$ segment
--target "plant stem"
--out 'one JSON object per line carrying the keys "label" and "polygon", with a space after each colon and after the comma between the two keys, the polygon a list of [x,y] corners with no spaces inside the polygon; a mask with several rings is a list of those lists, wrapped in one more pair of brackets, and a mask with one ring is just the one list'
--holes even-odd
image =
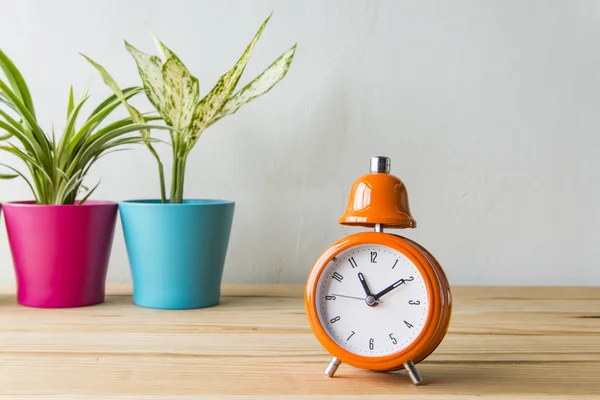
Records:
{"label": "plant stem", "polygon": [[171,190],[170,203],[182,203],[183,199],[184,184],[185,178],[185,170],[188,152],[183,141],[181,141],[181,137],[176,137],[173,143],[173,164],[172,175]]}
{"label": "plant stem", "polygon": [[178,161],[178,141],[175,137],[172,143],[173,149],[173,155],[172,174],[171,183],[170,204],[177,203],[177,199],[176,197],[177,193]]}
{"label": "plant stem", "polygon": [[160,186],[161,196],[161,201],[162,203],[166,203],[166,193],[165,182],[163,165],[161,161],[157,158],[158,167],[159,173]]}
{"label": "plant stem", "polygon": [[160,185],[161,201],[162,203],[166,203],[166,192],[165,185],[164,172],[163,165],[158,155],[153,147],[150,143],[151,142],[146,142],[146,144],[148,148],[156,160],[156,161],[158,165]]}
{"label": "plant stem", "polygon": [[180,191],[180,201],[183,202],[184,197],[183,197],[185,181],[185,177],[188,153],[186,152],[181,160],[180,175],[180,185],[179,183]]}
{"label": "plant stem", "polygon": [[183,203],[184,184],[185,180],[185,172],[187,160],[187,154],[185,153],[179,157],[178,164],[177,188],[176,197],[176,203]]}

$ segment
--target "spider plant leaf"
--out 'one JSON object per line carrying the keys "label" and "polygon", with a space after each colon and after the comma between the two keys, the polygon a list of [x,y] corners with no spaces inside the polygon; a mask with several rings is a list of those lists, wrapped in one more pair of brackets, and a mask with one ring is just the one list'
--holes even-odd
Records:
{"label": "spider plant leaf", "polygon": [[[71,140],[72,144],[69,148],[75,147],[79,144],[84,143],[87,138],[100,124],[105,118],[113,112],[115,108],[122,104],[116,95],[114,95],[110,97],[109,96],[110,102],[104,102],[105,105],[100,109],[93,113],[81,127],[75,137]],[[128,91],[123,91],[126,100],[133,96],[142,91],[144,89],[136,88],[136,90]]]}
{"label": "spider plant leaf", "polygon": [[91,160],[96,160],[100,158],[109,153],[121,150],[123,150],[118,148],[120,147],[133,144],[139,144],[143,143],[142,139],[138,136],[133,137],[129,137],[117,139],[103,144],[102,145],[98,144],[95,146],[96,150],[92,153],[94,154]]}
{"label": "spider plant leaf", "polygon": [[198,80],[190,74],[189,70],[184,65],[175,54],[171,54],[167,61],[163,65],[162,70],[164,85],[164,114],[168,114],[170,125],[178,129],[182,129],[187,128],[190,124],[194,111],[199,99],[199,87]]}
{"label": "spider plant leaf", "polygon": [[[155,129],[172,130],[175,129],[161,125],[139,124],[130,124],[132,125],[125,126],[101,133],[97,132],[90,136],[83,147],[76,154],[73,159],[72,166],[67,171],[69,173],[77,168],[78,165],[85,164],[87,160],[92,159],[94,155],[99,153],[101,146],[113,139],[117,138],[131,132],[139,131],[145,129]],[[140,137],[135,137],[134,139],[140,142],[144,140]]]}
{"label": "spider plant leaf", "polygon": [[70,86],[68,103],[67,110],[67,120],[69,117],[74,107],[74,99],[73,86]]}
{"label": "spider plant leaf", "polygon": [[1,109],[0,110],[0,117],[4,118],[6,122],[7,122],[16,129],[23,133],[24,133],[24,129],[22,125],[22,124],[15,120],[8,114]]}
{"label": "spider plant leaf", "polygon": [[165,111],[166,105],[164,89],[163,64],[158,56],[149,55],[137,49],[129,43],[125,41],[126,48],[135,61],[148,99],[169,125],[172,125],[169,115]]}
{"label": "spider plant leaf", "polygon": [[19,71],[7,55],[0,49],[0,67],[3,71],[9,83],[15,92],[34,118],[36,115],[30,92],[24,79]]}
{"label": "spider plant leaf", "polygon": [[[115,94],[124,105],[130,114],[132,121],[138,124],[146,123],[146,121],[139,112],[139,111],[132,106],[128,104],[126,97],[109,73],[101,66],[92,60],[86,57],[91,64],[98,70],[106,84],[112,89]],[[160,182],[161,182],[161,198],[164,203],[165,201],[164,178],[163,166],[159,156],[152,145],[152,140],[150,134],[150,129],[146,128],[139,130],[141,138],[155,159],[158,165]],[[148,85],[147,81],[144,81],[144,85],[147,89],[147,97],[150,98],[149,92],[153,92],[154,89],[148,91]],[[129,50],[135,54],[139,53],[143,54],[127,44]],[[163,96],[162,87],[156,89],[160,96]],[[160,114],[161,112],[161,108],[156,107]],[[83,162],[87,161],[84,157]],[[142,74],[141,69],[140,70],[140,74]],[[104,132],[103,132],[103,134],[109,134]]]}
{"label": "spider plant leaf", "polygon": [[2,163],[0,163],[0,165],[13,171],[20,177],[24,180],[29,187],[37,202],[39,203],[39,198],[37,192],[34,188],[34,187],[28,178],[18,170],[6,164]]}
{"label": "spider plant leaf", "polygon": [[66,197],[73,192],[77,192],[79,186],[82,182],[83,178],[81,175],[83,171],[79,170],[67,181],[63,180],[59,186],[58,190],[57,190],[55,195],[54,204],[62,204],[66,202]]}
{"label": "spider plant leaf", "polygon": [[47,187],[51,190],[54,183],[52,179],[46,170],[46,169],[41,166],[35,158],[33,161],[29,161],[26,163],[30,170],[34,172],[37,177],[39,177],[40,185],[43,185],[37,188]]}
{"label": "spider plant leaf", "polygon": [[252,52],[271,16],[271,15],[265,20],[244,52],[232,69],[223,75],[212,90],[198,103],[193,116],[193,121],[188,131],[191,137],[191,144],[195,143],[204,130],[230,97],[234,90],[244,70]]}
{"label": "spider plant leaf", "polygon": [[101,181],[101,179],[91,190],[87,190],[87,192],[85,196],[78,202],[78,205],[82,205],[91,195],[98,187]]}
{"label": "spider plant leaf", "polygon": [[84,54],[81,54],[100,74],[103,79],[104,83],[113,91],[117,98],[121,101],[124,97],[123,93],[118,85],[106,70],[106,69]]}
{"label": "spider plant leaf", "polygon": [[[95,134],[100,135],[100,136],[112,130],[133,124],[135,121],[130,117],[128,118],[124,118],[113,122],[95,131]],[[162,120],[162,118],[158,116],[147,116],[142,118],[142,123],[146,123],[150,121]],[[154,140],[150,138],[150,141],[154,142]]]}
{"label": "spider plant leaf", "polygon": [[37,123],[35,118],[19,98],[8,87],[0,78],[0,92],[2,92],[16,108],[18,113],[23,119],[31,130],[32,138],[41,145],[43,149],[49,152],[50,148],[50,145],[47,138]]}
{"label": "spider plant leaf", "polygon": [[14,104],[13,105],[9,98],[0,91],[0,103],[2,103],[4,104],[17,113],[18,113],[18,110]]}
{"label": "spider plant leaf", "polygon": [[3,180],[8,180],[13,179],[19,177],[19,175],[15,174],[0,174],[0,179]]}
{"label": "spider plant leaf", "polygon": [[[133,150],[133,148],[113,148],[112,150],[108,150],[101,153],[103,154],[99,154],[95,159],[94,157],[94,162],[108,155],[119,152],[124,152]],[[139,143],[139,138],[138,141],[134,143],[136,144]],[[89,189],[84,189],[87,190]]]}
{"label": "spider plant leaf", "polygon": [[61,175],[64,179],[68,181],[70,179],[68,175],[66,173],[59,169],[55,170],[57,171],[59,175]]}
{"label": "spider plant leaf", "polygon": [[11,136],[16,134],[17,135],[18,135],[23,132],[21,132],[17,129],[11,125],[1,120],[0,121],[0,129],[1,129],[9,133]]}
{"label": "spider plant leaf", "polygon": [[67,125],[65,128],[64,132],[59,145],[59,153],[65,147],[65,143],[69,143],[70,139],[75,135],[75,127],[77,119],[81,109],[85,103],[90,97],[87,97],[82,99],[74,109],[72,109],[68,116]]}
{"label": "spider plant leaf", "polygon": [[9,146],[1,145],[0,146],[0,150],[3,150],[13,154],[15,156],[20,159],[27,164],[31,164],[32,165],[37,167],[35,168],[42,168],[40,167],[32,156],[26,153],[25,153],[17,147],[12,144],[7,145]]}
{"label": "spider plant leaf", "polygon": [[29,169],[32,175],[39,175],[45,181],[50,179],[46,172],[44,170],[33,157],[22,151],[14,145],[10,144],[9,146],[0,146],[0,149],[4,150],[14,155],[25,163]]}
{"label": "spider plant leaf", "polygon": [[[146,123],[144,119],[139,112],[139,111],[129,104],[126,99],[124,94],[116,82],[104,67],[94,61],[87,56],[83,55],[90,64],[99,72],[103,79],[106,85],[113,91],[115,95],[119,100],[126,108],[130,115],[132,120],[137,124],[141,124]],[[146,140],[150,138],[150,131],[147,129],[141,129],[140,133],[143,139]]]}
{"label": "spider plant leaf", "polygon": [[62,198],[72,194],[76,194],[79,190],[79,188],[84,180],[84,176],[82,176],[82,171],[78,171],[67,183],[64,187],[64,192],[60,198],[61,205],[64,201]]}
{"label": "spider plant leaf", "polygon": [[57,151],[57,144],[56,137],[55,133],[54,124],[52,125],[51,136],[51,141],[53,153]]}
{"label": "spider plant leaf", "polygon": [[82,165],[90,160],[103,154],[108,150],[119,147],[124,145],[137,144],[141,144],[145,142],[138,135],[132,136],[117,137],[107,141],[98,141],[92,144],[86,151],[82,158]]}
{"label": "spider plant leaf", "polygon": [[266,93],[285,77],[288,71],[294,56],[296,49],[296,44],[289,49],[278,58],[265,70],[261,74],[239,91],[227,101],[221,109],[215,116],[209,125],[228,115],[236,112],[241,106]]}
{"label": "spider plant leaf", "polygon": [[[117,104],[113,107],[119,106],[118,97],[114,94],[109,96],[92,111],[89,116],[88,119],[92,118],[93,116],[107,108],[107,106]],[[135,86],[137,87],[129,87],[121,90],[127,99],[144,90],[143,88]]]}
{"label": "spider plant leaf", "polygon": [[25,148],[37,156],[43,152],[41,148],[38,143],[31,139],[29,135],[0,120],[0,129],[4,130],[18,139]]}
{"label": "spider plant leaf", "polygon": [[97,132],[90,136],[86,145],[96,142],[105,142],[112,139],[129,133],[146,129],[177,130],[174,128],[162,125],[157,125],[142,123],[136,123],[134,124],[128,125],[114,129],[110,131],[103,131],[101,134]]}
{"label": "spider plant leaf", "polygon": [[[88,162],[84,168],[83,173],[84,177],[88,173],[90,168],[100,159],[109,155],[113,153],[133,150],[130,148],[114,148],[116,149],[109,150],[97,155]],[[80,187],[87,191],[89,190],[89,189],[83,185]],[[139,137],[138,140],[139,142]]]}
{"label": "spider plant leaf", "polygon": [[90,82],[88,80],[88,82],[85,87],[84,91],[82,93],[81,99],[89,97]]}

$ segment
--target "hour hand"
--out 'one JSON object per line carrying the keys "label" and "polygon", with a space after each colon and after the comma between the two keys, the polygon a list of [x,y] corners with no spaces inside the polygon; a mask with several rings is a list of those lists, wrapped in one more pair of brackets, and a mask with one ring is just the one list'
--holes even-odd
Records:
{"label": "hour hand", "polygon": [[358,273],[358,277],[364,290],[367,297],[372,296],[373,296],[363,274],[362,273]]}
{"label": "hour hand", "polygon": [[405,279],[401,279],[395,282],[378,293],[374,295],[375,299],[378,300],[382,296],[388,293],[399,286],[405,283],[406,282],[414,280],[414,277],[410,276],[412,277]]}

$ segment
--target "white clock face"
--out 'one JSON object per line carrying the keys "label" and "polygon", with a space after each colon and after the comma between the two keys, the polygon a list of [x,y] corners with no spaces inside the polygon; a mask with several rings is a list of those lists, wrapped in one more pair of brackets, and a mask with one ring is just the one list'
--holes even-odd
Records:
{"label": "white clock face", "polygon": [[316,305],[321,324],[327,333],[339,346],[352,353],[370,357],[380,357],[401,351],[410,345],[421,333],[427,320],[429,309],[429,301],[424,280],[415,264],[400,252],[389,247],[375,244],[368,244],[350,248],[336,255],[324,269],[317,284]]}

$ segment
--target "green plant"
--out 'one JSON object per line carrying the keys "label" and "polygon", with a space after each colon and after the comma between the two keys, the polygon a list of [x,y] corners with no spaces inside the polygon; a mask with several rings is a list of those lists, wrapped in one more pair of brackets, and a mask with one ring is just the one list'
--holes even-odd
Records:
{"label": "green plant", "polygon": [[168,129],[161,125],[147,125],[146,121],[161,119],[157,116],[148,116],[134,122],[132,118],[121,119],[101,127],[101,123],[121,104],[123,99],[128,99],[142,91],[141,87],[129,87],[122,91],[122,99],[114,95],[107,98],[98,105],[77,129],[77,120],[88,97],[86,90],[79,102],[75,103],[73,89],[70,87],[65,128],[60,138],[56,137],[53,129],[51,135],[47,135],[38,123],[32,98],[25,80],[13,62],[0,49],[0,66],[8,83],[0,78],[0,106],[4,105],[4,110],[0,107],[0,130],[6,133],[0,137],[0,149],[12,154],[22,161],[29,171],[30,179],[17,168],[1,163],[15,174],[1,174],[0,178],[7,179],[22,177],[30,188],[38,204],[74,204],[79,194],[86,192],[77,204],[82,204],[97,189],[99,182],[89,191],[82,183],[91,166],[101,157],[109,152],[118,151],[121,146],[139,143],[143,141],[135,132],[145,129],[155,128]]}
{"label": "green plant", "polygon": [[[135,61],[147,96],[166,124],[174,129],[170,131],[173,156],[173,161],[170,203],[181,203],[183,199],[185,170],[188,156],[205,129],[224,117],[235,112],[243,105],[267,92],[279,82],[286,75],[295,53],[296,44],[285,52],[257,77],[240,90],[234,93],[236,87],[254,48],[269,20],[270,15],[264,22],[233,68],[223,75],[212,89],[201,100],[198,81],[188,70],[176,55],[161,41],[153,34],[160,56],[145,54],[125,41],[126,48]],[[140,119],[140,113],[133,107],[127,103],[127,98],[104,68],[93,61],[89,60],[100,73],[107,84],[126,105],[134,121]],[[143,130],[142,137],[158,164],[162,203],[166,202],[165,183],[162,162],[152,146],[149,130]]]}

